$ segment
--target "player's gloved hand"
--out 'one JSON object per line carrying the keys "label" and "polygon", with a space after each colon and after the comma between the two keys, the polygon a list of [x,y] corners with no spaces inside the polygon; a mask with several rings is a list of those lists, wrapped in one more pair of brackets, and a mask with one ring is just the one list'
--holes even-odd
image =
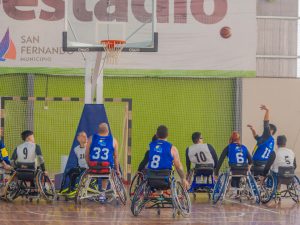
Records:
{"label": "player's gloved hand", "polygon": [[44,171],[44,175],[47,176],[48,176],[48,172],[46,171]]}
{"label": "player's gloved hand", "polygon": [[187,179],[183,178],[185,179],[182,179],[182,184],[185,190],[187,190],[189,187],[189,181],[188,183]]}
{"label": "player's gloved hand", "polygon": [[9,165],[8,164],[4,164],[3,167],[5,170],[12,170],[12,167]]}

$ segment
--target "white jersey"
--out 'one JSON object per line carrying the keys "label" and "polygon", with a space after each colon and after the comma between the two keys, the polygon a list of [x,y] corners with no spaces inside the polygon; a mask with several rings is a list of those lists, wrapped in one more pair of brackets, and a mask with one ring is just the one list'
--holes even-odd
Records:
{"label": "white jersey", "polygon": [[195,144],[191,146],[190,145],[188,152],[188,156],[191,162],[195,164],[200,164],[204,165],[211,164],[214,166],[214,161],[208,146],[207,144]]}
{"label": "white jersey", "polygon": [[34,143],[28,142],[24,142],[24,143],[18,146],[16,150],[17,152],[17,159],[16,159],[18,163],[35,163],[36,157],[37,156],[36,151],[36,144]]}
{"label": "white jersey", "polygon": [[272,167],[271,170],[277,173],[279,167],[289,167],[294,165],[295,155],[295,153],[290,149],[284,147],[280,147],[276,152],[276,157]]}
{"label": "white jersey", "polygon": [[85,157],[86,149],[85,147],[81,148],[79,144],[78,147],[77,145],[74,149],[74,151],[77,157],[78,161],[78,163],[79,167],[84,168],[86,168],[87,170],[88,166],[89,165],[87,165]]}

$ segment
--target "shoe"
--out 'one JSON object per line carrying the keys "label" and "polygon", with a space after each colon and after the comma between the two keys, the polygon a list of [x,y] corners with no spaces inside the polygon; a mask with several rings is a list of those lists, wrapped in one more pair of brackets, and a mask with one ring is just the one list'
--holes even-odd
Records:
{"label": "shoe", "polygon": [[67,188],[62,190],[58,193],[62,194],[65,194],[69,192],[69,188]]}
{"label": "shoe", "polygon": [[68,196],[74,196],[77,192],[77,190],[70,190],[70,193],[69,191]]}

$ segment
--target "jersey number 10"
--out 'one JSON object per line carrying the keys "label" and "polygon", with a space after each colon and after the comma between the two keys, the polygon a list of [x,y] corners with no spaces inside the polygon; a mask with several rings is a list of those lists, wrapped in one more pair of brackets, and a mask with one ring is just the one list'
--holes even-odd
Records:
{"label": "jersey number 10", "polygon": [[207,160],[206,156],[205,156],[204,152],[199,152],[201,153],[197,153],[194,155],[196,158],[198,163],[202,162],[206,162]]}

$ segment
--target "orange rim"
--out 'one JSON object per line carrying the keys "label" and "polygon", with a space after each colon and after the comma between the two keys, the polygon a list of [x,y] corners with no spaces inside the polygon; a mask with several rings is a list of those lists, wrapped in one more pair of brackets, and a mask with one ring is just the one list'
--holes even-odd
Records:
{"label": "orange rim", "polygon": [[115,48],[116,45],[122,45],[126,44],[126,41],[124,40],[102,40],[100,43],[108,48]]}

